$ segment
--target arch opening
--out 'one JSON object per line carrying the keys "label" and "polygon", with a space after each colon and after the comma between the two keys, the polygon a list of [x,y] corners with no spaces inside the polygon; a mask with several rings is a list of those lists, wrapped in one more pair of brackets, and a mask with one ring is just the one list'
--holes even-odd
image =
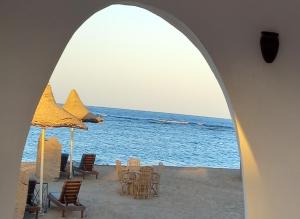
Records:
{"label": "arch opening", "polygon": [[[230,106],[229,98],[228,97],[225,89],[223,85],[222,87],[222,81],[220,78],[216,68],[210,58],[208,54],[204,48],[198,40],[195,40],[198,38],[194,37],[190,37],[192,38],[196,38],[193,41],[193,43],[196,47],[202,53],[206,60],[209,64],[214,74],[218,81],[225,96],[226,100],[228,104],[231,115],[233,115],[233,112]],[[188,28],[183,25],[184,24],[180,24],[181,28],[179,29],[178,27],[178,29],[188,37],[189,40],[190,38],[189,36],[191,36],[193,35],[191,31],[186,29]],[[165,19],[168,16],[161,16],[161,14],[154,13],[157,15]],[[185,31],[183,32],[182,31],[181,29],[185,29]],[[148,10],[147,7],[142,7],[145,8]],[[174,26],[177,28],[177,27],[179,25]],[[153,12],[153,9],[150,10]],[[199,49],[200,47],[201,49],[201,50]],[[139,6],[140,8],[140,5]]]}
{"label": "arch opening", "polygon": [[[78,87],[81,82],[82,78],[76,76],[76,72],[72,76],[72,80],[76,81],[74,83],[68,82],[68,84],[65,83],[69,80],[70,77],[70,73],[68,76],[69,78],[63,77],[58,78],[60,77],[59,76],[65,74],[62,72],[66,71],[70,71],[69,72],[75,69],[79,71],[84,73],[88,78],[84,84],[81,87],[80,93],[83,92],[84,98],[87,99],[88,104],[86,105],[96,105],[98,104],[92,101],[94,100],[88,99],[88,95],[92,93],[84,93],[84,87],[93,85],[97,90],[98,80],[95,84],[90,79],[92,75],[92,74],[85,72],[90,72],[94,71],[94,69],[90,70],[91,69],[82,69],[89,65],[91,63],[97,61],[95,60],[88,60],[90,61],[84,63],[82,68],[79,64],[78,66],[75,65],[74,69],[70,69],[70,64],[66,65],[65,64],[66,67],[62,66],[61,62],[59,62],[54,72],[56,79],[54,79],[57,84],[54,88],[54,95],[56,91],[56,88],[60,88],[59,92],[63,93],[63,94],[59,96],[58,102],[63,104],[63,103],[66,98],[68,94],[68,91],[75,87]],[[80,55],[79,54],[83,52],[83,53],[87,54],[88,52],[92,53],[91,57],[95,55],[97,60],[99,56],[99,54],[94,54],[94,51],[89,51],[89,49],[84,50],[84,49],[79,46],[79,48],[78,49],[78,44],[74,46],[74,42],[72,45],[68,45],[65,52],[63,56],[64,61],[70,63],[75,62],[80,62],[80,57],[79,58],[78,60],[74,60],[74,56],[80,56]],[[130,88],[130,86],[134,86],[135,81],[141,80],[141,79],[146,76],[141,73],[141,77],[137,78],[133,78],[136,77],[139,72],[137,72],[137,74],[133,74],[128,76],[129,78],[127,81],[117,84],[118,86],[122,86],[122,84],[126,84],[120,90],[120,92],[115,96],[124,96],[121,94],[125,92],[127,91],[125,90]],[[149,104],[148,106],[147,104],[145,109],[141,108],[134,108],[134,104],[136,104],[136,102],[140,101],[140,99],[138,100],[134,99],[133,103],[129,106],[115,105],[109,105],[109,107],[118,107],[132,109],[143,110],[147,110],[157,112],[166,112],[171,113],[173,112],[169,109],[171,108],[164,109],[154,108],[149,108]],[[114,82],[115,79],[121,75],[115,74],[110,79],[106,81],[104,81],[104,84],[99,84],[100,86],[104,86],[105,83],[112,84],[112,86],[108,85],[113,88],[99,98],[105,98],[110,99],[113,91],[116,82]],[[162,90],[172,76],[177,77],[176,72],[166,72],[167,76],[163,78],[159,78],[162,80],[161,84],[151,86],[158,90]],[[199,85],[201,86],[205,84],[204,83],[210,83],[209,85],[213,86],[214,87],[210,90],[204,90],[207,92],[212,92],[212,89],[216,89],[216,87],[220,87],[214,79],[212,75],[213,72],[209,72],[208,74],[211,74],[209,80],[206,78],[195,78],[200,81],[198,83],[198,85],[201,81],[200,80],[208,80],[205,82]],[[202,54],[199,50],[198,48],[194,47],[192,53],[193,51],[192,56],[197,56],[197,58],[192,61],[197,62],[204,62],[204,60],[201,55]],[[85,39],[84,32],[86,32],[87,28],[93,29],[92,28],[92,26],[89,26],[84,29],[80,31],[81,32],[76,35],[80,35],[77,39],[73,39],[74,37],[70,40],[73,41],[84,41],[81,39]],[[194,95],[191,93],[195,93],[193,89],[197,86],[197,83],[191,85],[194,87],[190,90],[192,91],[186,91],[187,87],[179,88],[181,92],[184,95],[184,91],[190,95]],[[160,92],[158,91],[155,95],[153,99],[154,100],[146,100],[150,102],[150,105],[156,102],[160,94]],[[142,57],[141,59],[137,59],[134,56],[135,60],[127,60],[120,62],[124,65],[124,63],[138,61],[139,62],[146,57]],[[137,89],[131,91],[127,96],[134,95],[134,92],[141,92],[145,91],[140,88],[142,87],[138,87]],[[104,68],[99,70],[99,75],[103,76],[108,77],[108,74],[104,74],[102,71],[108,70],[109,72],[108,68]],[[116,58],[120,59],[126,55],[122,49],[117,51],[115,51],[121,53],[121,56],[119,56]],[[175,62],[180,60],[178,59],[172,59],[168,60],[166,57],[167,66],[168,65],[172,62]],[[192,69],[194,71],[200,71],[200,75],[201,74],[205,74],[201,71],[208,71],[209,66],[205,66],[208,68],[194,70]],[[73,47],[77,46],[75,55],[71,56],[70,53],[74,53],[74,49],[72,52],[68,47]],[[143,82],[144,84],[147,83],[147,80],[150,81],[150,84],[153,83],[153,78],[151,78],[147,77]],[[192,100],[188,99],[184,102],[180,102],[181,105],[185,104],[186,105],[190,104],[191,106],[191,101]],[[206,126],[205,121],[196,121],[194,123],[200,126],[205,124]],[[179,113],[189,115],[193,115],[193,113],[179,111],[175,112],[172,113]],[[104,62],[108,62],[107,60],[113,59],[117,57],[112,57],[113,56],[109,53],[107,59],[104,60]],[[179,80],[177,80],[175,85],[170,88],[175,90],[175,86],[179,87],[180,85],[178,81]],[[131,72],[127,72],[132,71],[133,67],[129,67],[129,69],[125,74],[129,74]],[[225,112],[228,114],[224,114],[220,116],[215,116],[218,117],[223,117],[229,116],[228,112]],[[180,74],[187,74],[183,72],[186,69],[179,69]],[[101,57],[100,61],[100,65],[95,66],[101,68],[98,66],[103,65],[103,60]],[[178,40],[182,40],[184,37],[185,39],[183,40],[190,41],[184,36],[180,36],[182,37]],[[212,115],[208,114],[207,114],[203,113],[205,114],[200,114],[205,117],[206,116],[210,117]],[[160,47],[166,46],[170,48],[171,44],[168,45],[157,45]],[[240,166],[235,164],[235,166],[226,166],[229,167],[237,168]],[[219,91],[215,93],[211,93],[210,95],[219,95]],[[218,126],[222,127],[222,120],[220,120],[220,124],[215,124]],[[127,85],[127,83],[130,83],[130,79],[134,81],[134,83]],[[109,68],[110,68],[114,67],[109,62],[108,64]],[[90,32],[86,33],[86,35],[90,35],[94,33],[90,31]],[[194,78],[192,80],[185,82],[186,84],[191,83]],[[115,70],[111,70],[110,74],[114,74]],[[215,109],[209,108],[207,110],[206,108],[206,113],[211,109],[213,110]],[[177,47],[176,46],[175,49],[170,52],[173,52],[179,48]],[[210,107],[215,107],[209,102],[207,102],[207,104],[211,104]],[[227,123],[225,121],[223,129],[227,127],[225,123]],[[153,59],[148,62],[149,64],[152,60],[157,61],[157,59]],[[162,71],[166,71],[166,70],[163,66]],[[191,55],[188,55],[190,56],[186,59],[191,59]],[[146,73],[150,74],[153,72],[149,71]],[[99,82],[101,83],[101,78],[98,78]],[[119,102],[116,104],[123,104],[123,102]],[[219,113],[218,111],[214,111],[213,113]],[[126,38],[123,42],[130,39]],[[89,43],[91,44],[95,43],[94,41]],[[153,89],[149,91],[153,92],[155,90]],[[65,144],[67,144],[68,139],[67,138]],[[150,97],[152,94],[149,95],[149,92],[145,94],[148,94]],[[183,121],[177,121],[180,122],[185,122],[183,118]],[[99,12],[99,13],[103,12],[104,9]],[[95,50],[99,50],[99,48],[95,48]],[[149,53],[149,51],[147,51],[143,53]],[[168,97],[163,100],[166,101],[164,100],[168,98],[171,96],[166,96]],[[153,70],[156,71],[160,71],[157,69]],[[223,108],[225,103],[225,101],[222,106]],[[165,118],[166,121],[170,118]],[[220,167],[227,167],[225,166],[217,166]],[[105,36],[104,38],[104,42],[106,40]],[[106,50],[111,48],[104,48]],[[195,72],[195,74],[198,74],[199,72]],[[115,12],[119,14],[119,11]],[[129,48],[125,48],[126,51]],[[190,69],[186,70],[190,72]],[[154,81],[155,84],[158,81]],[[101,94],[101,88],[99,88]],[[112,96],[112,99],[116,97]],[[184,98],[184,96],[181,96],[181,98]],[[201,99],[204,96],[200,96]],[[225,98],[222,95],[221,98]],[[215,99],[218,101],[221,99]],[[131,100],[125,100],[126,101],[124,102],[129,101]],[[108,104],[112,104],[109,101]],[[188,64],[185,64],[185,68],[186,66]],[[147,56],[148,54],[143,55]],[[122,66],[123,67],[127,68],[125,67],[127,66]],[[152,46],[154,45],[150,45],[150,47]],[[105,55],[108,53],[104,53]],[[186,61],[185,59],[183,63]],[[126,80],[125,78],[122,80]],[[190,75],[186,76],[189,77]],[[198,115],[200,115],[199,112]],[[114,16],[116,15],[111,15]],[[88,41],[90,40],[85,40]],[[142,45],[145,46],[147,45]],[[196,54],[195,52],[196,49]],[[183,109],[178,109],[181,110]],[[163,117],[162,120],[164,119]]]}

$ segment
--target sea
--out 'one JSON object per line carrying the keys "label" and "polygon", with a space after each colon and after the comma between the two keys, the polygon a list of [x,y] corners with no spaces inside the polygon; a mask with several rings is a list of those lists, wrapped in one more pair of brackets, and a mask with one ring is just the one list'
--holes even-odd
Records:
{"label": "sea", "polygon": [[[74,136],[74,160],[79,162],[83,153],[96,153],[96,164],[114,164],[117,159],[126,164],[127,160],[132,157],[140,159],[143,165],[157,165],[161,163],[164,165],[186,167],[200,167],[225,168],[240,169],[240,158],[233,121],[226,119],[198,116],[145,111],[100,107],[88,107],[91,112],[102,115],[104,119],[103,124],[86,123],[88,130],[82,130],[76,129]],[[23,161],[36,161],[38,139],[41,133],[41,129],[37,127],[31,127],[29,131],[22,158]],[[56,136],[62,145],[62,151],[69,154],[70,146],[70,128],[50,128],[46,130],[46,137]]]}

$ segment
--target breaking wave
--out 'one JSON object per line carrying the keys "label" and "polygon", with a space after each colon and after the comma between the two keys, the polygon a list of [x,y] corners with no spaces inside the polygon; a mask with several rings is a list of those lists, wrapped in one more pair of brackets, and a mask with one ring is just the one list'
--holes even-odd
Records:
{"label": "breaking wave", "polygon": [[203,122],[197,122],[187,121],[168,119],[158,119],[150,118],[132,117],[122,116],[116,115],[102,114],[102,116],[107,117],[117,118],[120,119],[137,121],[155,123],[159,124],[182,125],[190,125],[199,126],[210,129],[214,130],[219,129],[233,129],[233,127],[232,126],[220,125],[207,124]]}

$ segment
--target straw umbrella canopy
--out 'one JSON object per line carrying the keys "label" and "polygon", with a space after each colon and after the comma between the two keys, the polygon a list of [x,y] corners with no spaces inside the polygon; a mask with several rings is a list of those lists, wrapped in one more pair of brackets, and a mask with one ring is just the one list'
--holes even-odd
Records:
{"label": "straw umbrella canopy", "polygon": [[[90,112],[89,112],[88,108],[84,105],[75,89],[72,89],[63,107],[64,109],[79,119],[84,122],[98,123],[103,122],[103,118],[94,114]],[[70,151],[70,177],[72,177],[72,161],[73,157],[74,135],[74,130],[75,129],[71,128],[71,132]]]}
{"label": "straw umbrella canopy", "polygon": [[44,156],[45,134],[45,128],[49,128],[69,127],[74,128],[87,129],[83,122],[57,105],[54,98],[50,84],[49,86],[48,84],[42,95],[32,120],[32,126],[38,126],[42,128],[41,156],[40,180],[40,204],[41,210],[43,206],[42,201],[43,196],[42,192],[43,184],[43,174]]}
{"label": "straw umbrella canopy", "polygon": [[87,129],[87,128],[83,122],[75,116],[65,110],[61,107],[57,105],[53,95],[52,90],[50,85],[47,85],[47,86],[43,93],[35,112],[34,116],[32,120],[32,125],[46,128],[51,127],[53,128],[58,127],[70,127],[74,128]]}
{"label": "straw umbrella canopy", "polygon": [[72,89],[63,107],[64,109],[84,122],[88,122],[97,123],[103,122],[103,118],[100,116],[98,116],[90,112],[89,112],[88,108],[84,105],[75,89]]}

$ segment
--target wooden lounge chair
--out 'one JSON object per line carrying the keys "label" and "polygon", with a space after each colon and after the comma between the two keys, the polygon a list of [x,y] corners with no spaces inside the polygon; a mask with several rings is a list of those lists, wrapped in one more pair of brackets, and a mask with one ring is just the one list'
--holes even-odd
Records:
{"label": "wooden lounge chair", "polygon": [[67,173],[66,168],[68,160],[69,154],[65,153],[63,153],[61,154],[61,158],[60,173],[60,177],[68,177],[68,171]]}
{"label": "wooden lounge chair", "polygon": [[97,180],[98,178],[99,172],[95,170],[94,169],[94,164],[96,157],[96,155],[94,154],[83,154],[82,157],[81,161],[79,165],[78,164],[74,162],[73,166],[73,170],[74,174],[76,172],[80,173],[83,177],[84,180],[85,175],[95,175]]}
{"label": "wooden lounge chair", "polygon": [[78,181],[66,180],[62,188],[62,192],[60,193],[49,193],[48,195],[48,199],[49,209],[50,207],[50,202],[52,202],[59,207],[62,211],[62,217],[66,216],[65,215],[65,211],[67,210],[72,211],[81,211],[81,219],[82,217],[86,207],[79,202],[78,195],[81,185],[81,181]]}

